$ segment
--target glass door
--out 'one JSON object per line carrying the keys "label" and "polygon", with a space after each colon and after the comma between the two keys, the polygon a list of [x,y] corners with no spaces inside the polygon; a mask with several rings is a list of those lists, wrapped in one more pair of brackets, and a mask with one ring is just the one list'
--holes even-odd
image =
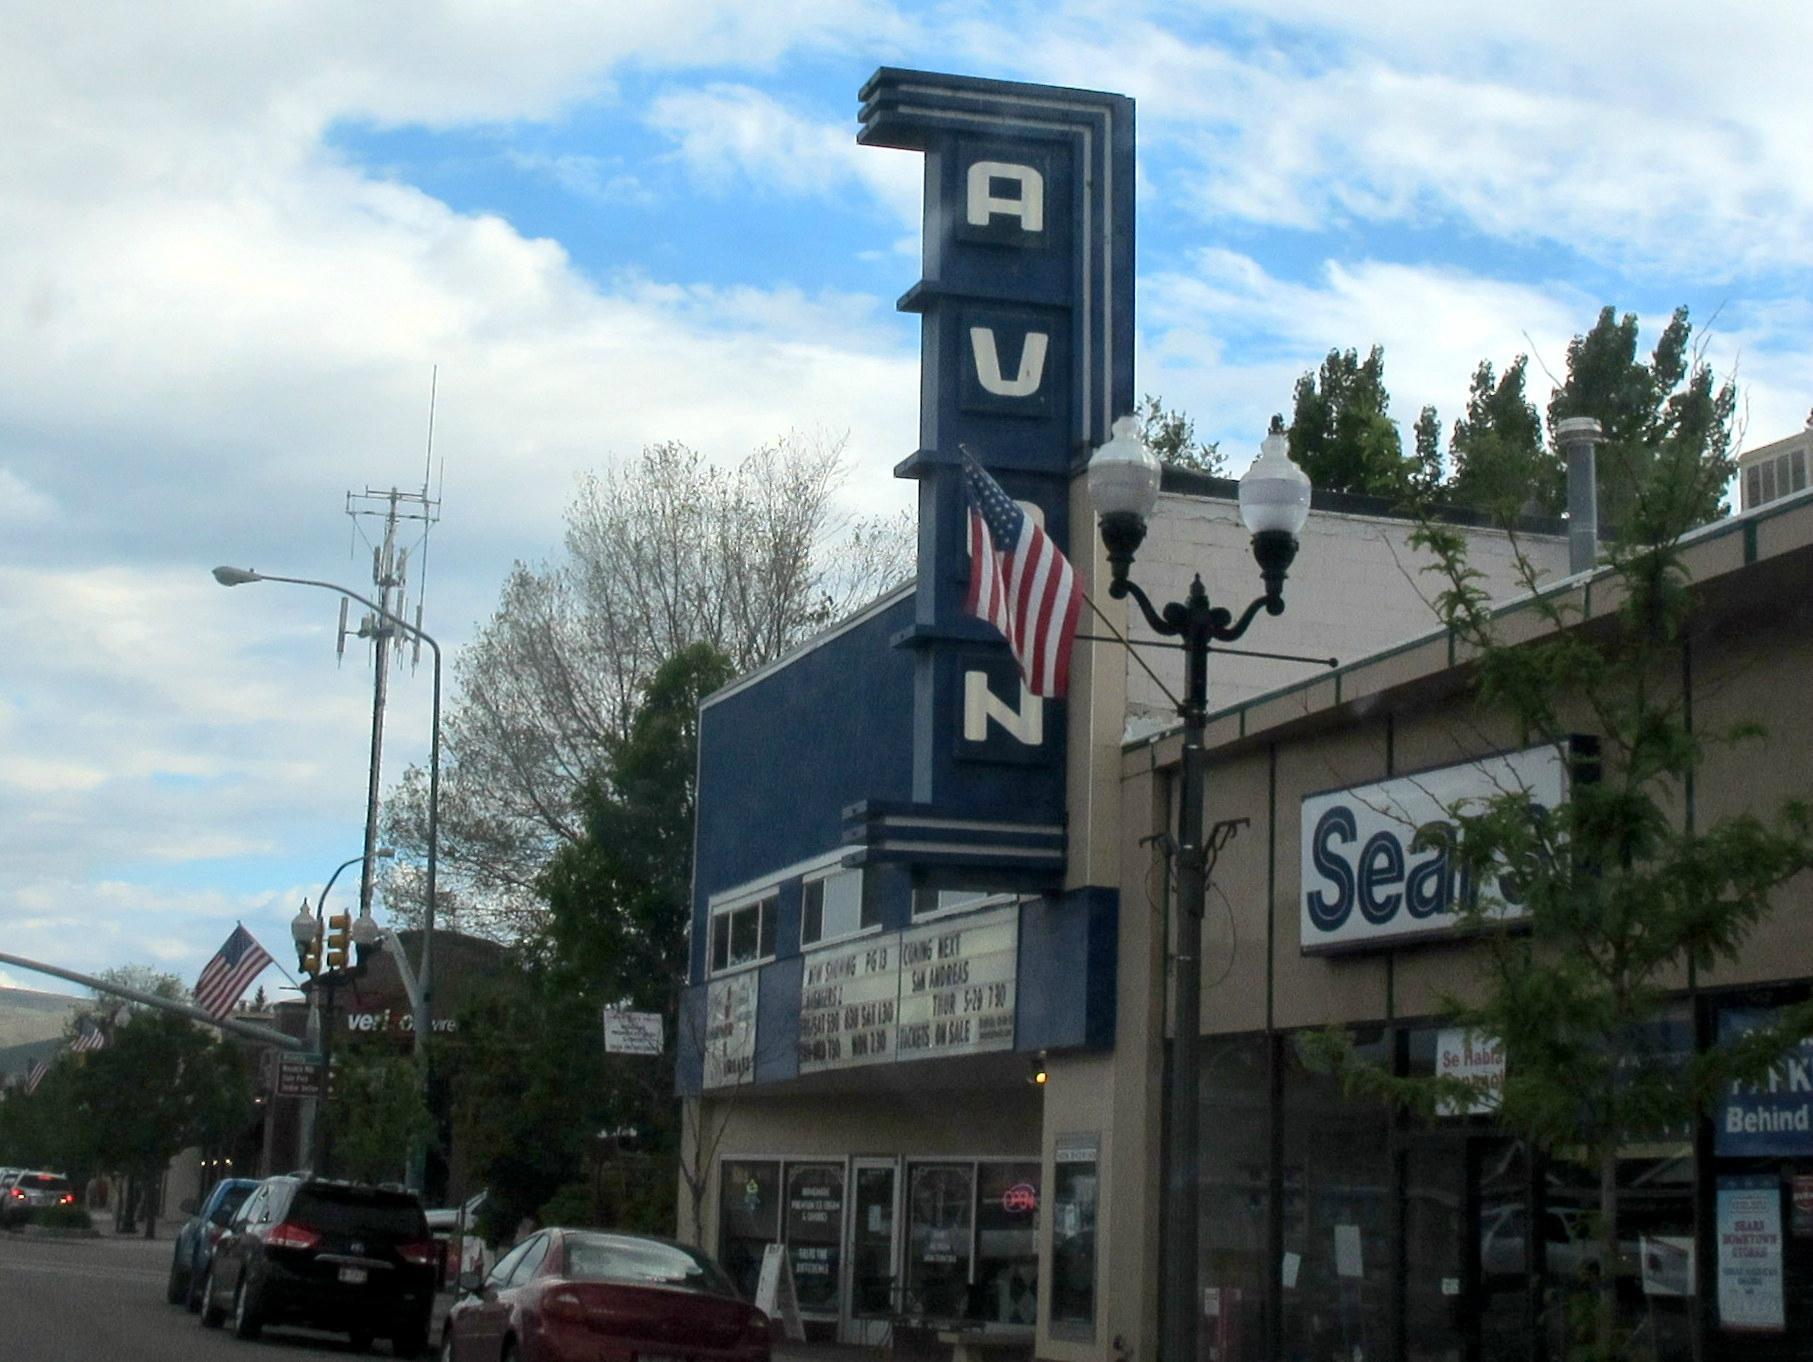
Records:
{"label": "glass door", "polygon": [[1529,1163],[1522,1143],[1501,1137],[1453,1133],[1410,1138],[1405,1147],[1403,1333],[1406,1362],[1529,1362],[1534,1344],[1532,1311],[1542,1244],[1532,1242]]}
{"label": "glass door", "polygon": [[877,1346],[886,1338],[890,1315],[897,1314],[899,1290],[898,1225],[899,1181],[897,1163],[894,1159],[856,1158],[852,1160],[852,1213],[850,1217],[849,1276],[849,1307],[846,1313],[845,1342]]}

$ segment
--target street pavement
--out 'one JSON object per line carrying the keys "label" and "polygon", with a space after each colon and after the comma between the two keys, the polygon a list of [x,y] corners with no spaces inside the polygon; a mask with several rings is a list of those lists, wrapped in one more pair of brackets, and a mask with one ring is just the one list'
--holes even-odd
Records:
{"label": "street pavement", "polygon": [[[209,1358],[295,1362],[318,1358],[347,1358],[355,1355],[344,1336],[287,1328],[266,1328],[259,1344],[249,1345],[234,1339],[229,1331],[202,1329],[197,1317],[163,1299],[173,1245],[168,1233],[153,1240],[107,1233],[96,1239],[67,1239],[0,1233],[0,1362],[208,1362]],[[830,1362],[858,1355],[866,1362],[873,1353],[781,1343],[774,1348],[774,1362]],[[452,1296],[444,1292],[436,1303],[432,1338],[436,1339]],[[370,1355],[384,1357],[388,1346],[380,1342]]]}
{"label": "street pavement", "polygon": [[[168,1236],[152,1240],[108,1234],[99,1239],[63,1239],[0,1233],[0,1357],[7,1362],[183,1362],[255,1357],[271,1362],[354,1356],[345,1337],[283,1328],[267,1329],[259,1346],[239,1342],[228,1331],[202,1329],[196,1316],[163,1300],[173,1243]],[[370,1355],[384,1357],[387,1345],[379,1343]]]}

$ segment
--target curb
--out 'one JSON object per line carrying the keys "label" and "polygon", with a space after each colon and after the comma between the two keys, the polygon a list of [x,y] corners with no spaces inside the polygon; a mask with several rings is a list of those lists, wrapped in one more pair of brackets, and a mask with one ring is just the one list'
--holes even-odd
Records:
{"label": "curb", "polygon": [[69,1227],[65,1228],[29,1224],[20,1228],[19,1233],[24,1237],[63,1239],[98,1239],[102,1237],[100,1232],[92,1227],[84,1228]]}

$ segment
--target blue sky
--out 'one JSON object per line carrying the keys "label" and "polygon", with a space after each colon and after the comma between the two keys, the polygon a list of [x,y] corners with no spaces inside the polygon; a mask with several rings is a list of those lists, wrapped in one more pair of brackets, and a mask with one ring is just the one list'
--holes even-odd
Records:
{"label": "blue sky", "polygon": [[[1394,413],[1406,427],[1426,401],[1452,422],[1476,361],[1531,353],[1536,396],[1602,304],[1639,313],[1650,336],[1679,302],[1704,326],[1706,359],[1741,385],[1746,439],[1758,444],[1798,430],[1813,402],[1813,98],[1803,72],[1813,12],[1790,3],[1467,6],[1427,3],[893,5],[879,0],[371,5],[363,0],[141,6],[77,2],[3,15],[0,170],[0,856],[0,948],[85,969],[149,962],[190,978],[239,917],[276,951],[298,902],[359,846],[370,677],[357,650],[335,665],[331,598],[281,586],[222,591],[206,575],[217,561],[359,585],[367,569],[342,510],[348,489],[420,485],[429,373],[440,366],[436,454],[445,460],[444,506],[426,586],[427,625],[454,649],[490,611],[509,563],[555,553],[576,476],[672,438],[727,462],[791,429],[849,434],[853,509],[907,504],[889,469],[916,445],[917,323],[892,305],[917,279],[918,158],[855,146],[857,90],[882,63],[1115,90],[1139,101],[1138,386],[1184,408],[1240,465],[1300,374],[1333,347],[1384,345]],[[396,678],[386,769],[425,755],[427,671]]]}

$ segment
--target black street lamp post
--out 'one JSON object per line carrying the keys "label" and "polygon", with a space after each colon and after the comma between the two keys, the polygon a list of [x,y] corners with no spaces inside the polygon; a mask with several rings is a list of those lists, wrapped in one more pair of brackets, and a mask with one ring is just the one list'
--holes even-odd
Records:
{"label": "black street lamp post", "polygon": [[1197,1348],[1199,1237],[1201,952],[1207,861],[1205,826],[1207,663],[1212,644],[1239,640],[1261,609],[1273,616],[1283,613],[1283,584],[1298,547],[1296,536],[1307,518],[1311,491],[1308,477],[1288,458],[1288,441],[1278,416],[1239,488],[1240,507],[1265,589],[1236,619],[1229,609],[1212,605],[1198,574],[1183,601],[1156,607],[1129,574],[1159,492],[1160,464],[1139,437],[1137,421],[1125,416],[1115,423],[1112,440],[1098,449],[1088,467],[1088,492],[1097,510],[1111,572],[1110,595],[1118,600],[1131,596],[1155,634],[1179,640],[1185,658],[1187,682],[1178,709],[1183,728],[1177,869],[1178,922],[1173,1049],[1167,1107],[1170,1141],[1166,1198],[1172,1220],[1165,1241],[1163,1358],[1168,1362],[1196,1362]]}

